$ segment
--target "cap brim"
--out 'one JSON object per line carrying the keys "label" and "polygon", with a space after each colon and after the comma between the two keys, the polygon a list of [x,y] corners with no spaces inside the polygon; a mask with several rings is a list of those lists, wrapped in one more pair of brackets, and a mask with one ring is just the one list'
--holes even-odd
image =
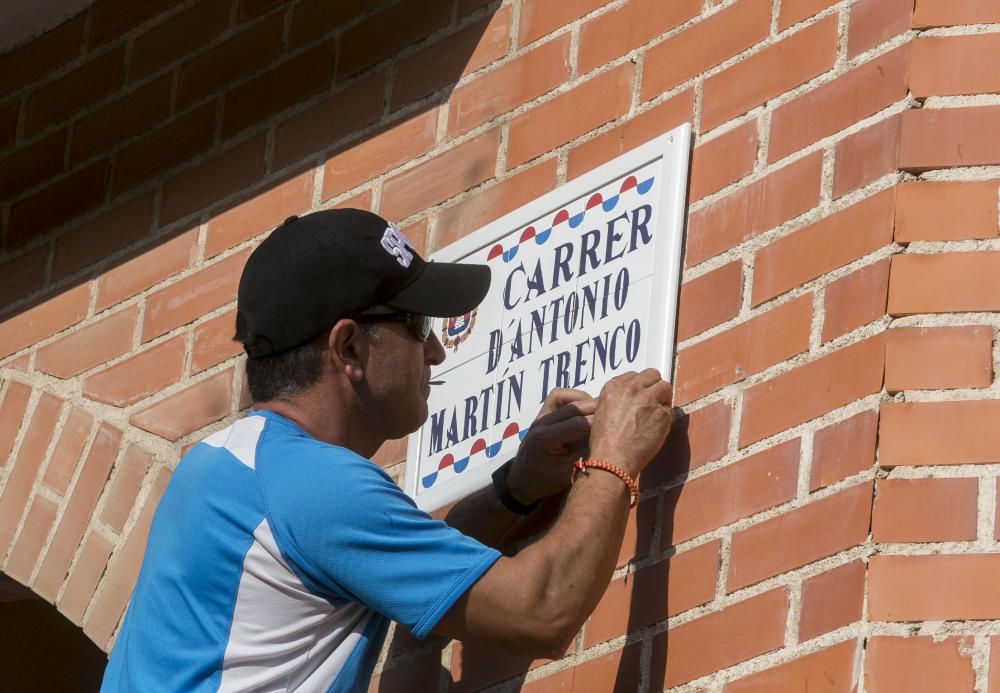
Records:
{"label": "cap brim", "polygon": [[419,277],[386,303],[392,307],[433,317],[453,317],[470,312],[481,302],[488,292],[490,281],[490,269],[485,265],[428,262]]}

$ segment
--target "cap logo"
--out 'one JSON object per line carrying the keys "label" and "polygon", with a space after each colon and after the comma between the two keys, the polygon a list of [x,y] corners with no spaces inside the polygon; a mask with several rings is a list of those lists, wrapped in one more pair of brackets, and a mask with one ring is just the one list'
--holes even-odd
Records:
{"label": "cap logo", "polygon": [[381,240],[382,247],[389,253],[394,256],[399,264],[405,268],[409,267],[413,259],[413,254],[410,249],[412,246],[394,224],[389,223]]}

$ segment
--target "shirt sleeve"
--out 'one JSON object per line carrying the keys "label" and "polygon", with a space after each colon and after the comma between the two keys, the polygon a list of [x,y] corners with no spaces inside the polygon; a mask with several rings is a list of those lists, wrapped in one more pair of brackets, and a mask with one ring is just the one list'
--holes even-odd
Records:
{"label": "shirt sleeve", "polygon": [[311,590],[360,603],[404,625],[418,638],[424,638],[453,604],[491,567],[501,554],[423,512],[378,466],[349,451],[334,447],[335,452],[324,451],[323,459],[311,465],[297,455],[294,460],[282,460],[282,471],[269,480],[267,498],[269,519],[280,548]]}

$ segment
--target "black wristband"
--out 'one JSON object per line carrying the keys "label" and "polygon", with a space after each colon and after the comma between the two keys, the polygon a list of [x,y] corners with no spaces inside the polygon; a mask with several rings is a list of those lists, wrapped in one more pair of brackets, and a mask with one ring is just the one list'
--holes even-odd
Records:
{"label": "black wristband", "polygon": [[516,500],[511,493],[507,484],[507,480],[513,461],[511,460],[496,469],[492,474],[493,486],[498,498],[505,507],[512,512],[522,515],[528,515],[538,507],[539,501],[529,505],[523,504]]}

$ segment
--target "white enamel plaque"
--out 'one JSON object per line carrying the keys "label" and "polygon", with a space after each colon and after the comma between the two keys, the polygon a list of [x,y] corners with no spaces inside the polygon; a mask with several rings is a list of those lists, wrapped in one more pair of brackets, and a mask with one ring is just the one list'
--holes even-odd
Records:
{"label": "white enamel plaque", "polygon": [[684,125],[550,192],[434,254],[433,260],[485,264],[491,268],[491,287],[485,299],[472,314],[440,321],[436,330],[448,356],[433,372],[431,379],[445,381],[432,389],[428,403],[429,416],[422,428],[409,437],[405,489],[425,511],[437,509],[489,484],[494,468],[512,458],[547,394],[555,387],[579,388],[597,397],[603,385],[617,373],[653,367],[669,376],[672,367],[691,127]]}

